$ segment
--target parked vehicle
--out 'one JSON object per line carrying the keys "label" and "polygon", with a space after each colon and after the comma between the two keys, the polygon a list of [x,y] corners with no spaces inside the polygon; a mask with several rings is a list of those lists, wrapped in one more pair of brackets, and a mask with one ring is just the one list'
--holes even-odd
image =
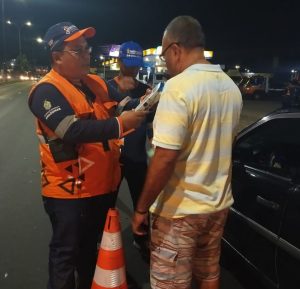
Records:
{"label": "parked vehicle", "polygon": [[230,76],[231,78],[238,87],[239,85],[243,79],[243,77],[241,76]]}
{"label": "parked vehicle", "polygon": [[230,69],[226,71],[227,75],[232,79],[237,86],[240,86],[243,82],[244,84],[245,80],[248,80],[248,77],[243,76],[241,72],[237,69]]}
{"label": "parked vehicle", "polygon": [[238,136],[233,149],[233,161],[232,186],[235,202],[230,211],[223,239],[223,264],[234,272],[238,272],[237,277],[244,285],[255,282],[250,288],[257,289],[265,288],[280,289],[300,289],[300,283],[300,152],[300,109],[296,107],[285,108],[270,114],[242,131]]}
{"label": "parked vehicle", "polygon": [[283,87],[273,83],[272,80],[272,74],[265,73],[262,73],[258,74],[254,74],[247,79],[242,85],[239,85],[239,87],[243,96],[252,98],[257,100],[269,95],[274,95],[278,96],[282,94],[284,90],[284,88]]}

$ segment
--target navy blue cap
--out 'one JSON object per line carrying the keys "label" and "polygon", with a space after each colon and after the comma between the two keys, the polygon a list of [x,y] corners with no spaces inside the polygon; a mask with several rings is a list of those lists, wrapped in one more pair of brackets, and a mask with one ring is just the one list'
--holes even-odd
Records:
{"label": "navy blue cap", "polygon": [[139,44],[135,42],[131,41],[121,44],[119,52],[119,57],[123,64],[128,67],[132,67],[134,66],[139,67],[143,66],[143,50]]}
{"label": "navy blue cap", "polygon": [[72,41],[82,36],[87,37],[85,38],[90,38],[94,36],[96,32],[95,28],[91,27],[86,28],[81,30],[76,27],[76,26],[69,22],[62,22],[54,25],[49,28],[46,33],[44,37],[44,41],[49,49],[52,51],[60,50],[62,46],[63,43],[66,42]]}

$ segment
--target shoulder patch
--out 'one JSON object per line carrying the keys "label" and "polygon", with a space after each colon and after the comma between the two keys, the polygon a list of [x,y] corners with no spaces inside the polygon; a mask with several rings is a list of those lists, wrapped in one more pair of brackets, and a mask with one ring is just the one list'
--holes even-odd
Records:
{"label": "shoulder patch", "polygon": [[51,109],[52,105],[50,101],[46,100],[45,100],[43,104],[44,109],[47,110]]}

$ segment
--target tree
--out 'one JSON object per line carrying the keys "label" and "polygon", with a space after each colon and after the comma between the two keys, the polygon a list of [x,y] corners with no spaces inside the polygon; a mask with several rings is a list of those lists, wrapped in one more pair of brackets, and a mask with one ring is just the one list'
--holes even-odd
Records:
{"label": "tree", "polygon": [[30,65],[28,60],[25,54],[22,54],[18,56],[16,60],[16,71],[21,73],[28,72],[30,69]]}

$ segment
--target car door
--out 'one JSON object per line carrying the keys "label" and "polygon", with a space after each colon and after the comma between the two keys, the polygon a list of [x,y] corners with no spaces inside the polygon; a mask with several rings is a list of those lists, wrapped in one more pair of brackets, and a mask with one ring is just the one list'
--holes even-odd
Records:
{"label": "car door", "polygon": [[300,268],[300,204],[300,185],[294,187],[291,197],[288,203],[287,210],[282,226],[282,230],[280,236],[278,244],[278,264],[279,286],[280,289],[300,289],[300,276],[299,272]]}
{"label": "car door", "polygon": [[233,172],[232,185],[235,202],[231,210],[226,229],[225,237],[230,243],[244,258],[248,262],[264,277],[266,282],[275,287],[278,283],[277,264],[277,245],[282,222],[286,208],[291,187],[293,187],[293,181],[287,169],[287,158],[286,154],[293,135],[298,134],[300,124],[299,119],[278,117],[274,116],[269,118],[245,132],[239,137],[233,151]]}
{"label": "car door", "polygon": [[290,152],[293,156],[293,160],[290,164],[290,169],[293,173],[293,186],[290,190],[290,194],[286,210],[280,232],[278,244],[278,265],[277,267],[279,279],[279,289],[300,289],[300,276],[299,272],[300,268],[300,140],[296,147],[290,148]]}

